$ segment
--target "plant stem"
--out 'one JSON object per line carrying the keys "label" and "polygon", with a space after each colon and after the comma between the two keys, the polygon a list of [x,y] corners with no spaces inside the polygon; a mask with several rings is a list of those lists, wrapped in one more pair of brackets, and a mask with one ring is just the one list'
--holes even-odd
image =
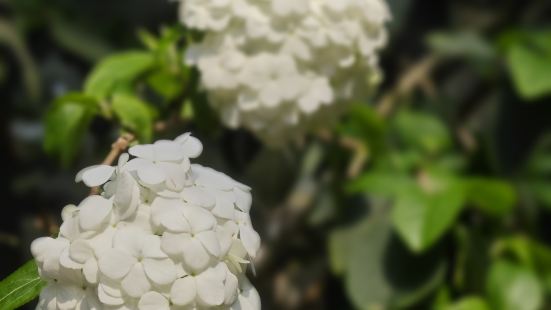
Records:
{"label": "plant stem", "polygon": [[[131,133],[126,133],[117,138],[117,139],[111,146],[111,150],[102,162],[101,164],[111,166],[121,153],[125,151],[128,147],[131,142],[136,138]],[[99,193],[100,189],[99,187],[93,187],[90,192],[90,195],[95,195]]]}

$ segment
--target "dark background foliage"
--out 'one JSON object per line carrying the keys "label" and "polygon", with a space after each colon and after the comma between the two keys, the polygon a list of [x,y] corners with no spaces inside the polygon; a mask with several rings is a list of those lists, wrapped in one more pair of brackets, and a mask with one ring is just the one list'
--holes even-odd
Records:
{"label": "dark background foliage", "polygon": [[[549,134],[551,114],[551,7],[550,1],[418,0],[389,0],[394,15],[389,44],[382,54],[381,63],[385,78],[378,93],[355,106],[336,129],[327,128],[333,138],[316,134],[282,150],[267,149],[246,130],[231,131],[220,127],[200,93],[171,97],[166,105],[146,91],[140,93],[159,113],[153,128],[168,125],[168,129],[155,133],[155,137],[172,137],[190,129],[205,142],[205,151],[200,161],[254,187],[253,222],[264,240],[253,281],[261,294],[264,309],[511,309],[551,309],[551,179],[551,138]],[[79,91],[96,64],[115,52],[144,49],[144,31],[163,37],[161,29],[165,25],[177,33],[177,2],[156,0],[0,0],[0,148],[2,213],[0,220],[0,275],[2,279],[30,258],[29,243],[36,237],[57,232],[61,207],[87,196],[87,188],[72,181],[78,169],[101,161],[120,132],[130,126],[122,120],[94,117],[74,140],[57,140],[53,151],[43,144],[53,125],[47,121],[55,99],[69,92]],[[181,83],[193,88],[198,73],[186,70]],[[351,169],[359,154],[369,154],[359,169]],[[356,148],[342,142],[351,137]],[[193,106],[192,117],[184,105]]]}

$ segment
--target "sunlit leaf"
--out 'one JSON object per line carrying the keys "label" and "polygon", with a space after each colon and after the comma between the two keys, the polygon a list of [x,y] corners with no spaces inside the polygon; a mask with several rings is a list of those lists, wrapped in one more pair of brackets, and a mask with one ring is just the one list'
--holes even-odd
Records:
{"label": "sunlit leaf", "polygon": [[155,62],[155,58],[151,52],[132,51],[116,54],[108,57],[101,61],[94,69],[86,81],[85,86],[85,93],[93,96],[99,99],[103,99],[109,96],[119,83],[127,84],[151,68]]}
{"label": "sunlit leaf", "polygon": [[498,260],[492,266],[487,281],[487,291],[492,309],[509,310],[536,310],[541,309],[543,302],[543,290],[540,282],[534,272],[527,268],[504,260]]}
{"label": "sunlit leaf", "polygon": [[448,310],[491,310],[491,309],[485,300],[479,297],[465,297],[460,300],[445,308],[443,309]]}
{"label": "sunlit leaf", "polygon": [[502,180],[479,177],[473,177],[469,178],[465,178],[463,182],[464,182],[466,197],[467,201],[489,214],[496,215],[505,215],[510,213],[516,201],[516,193],[514,187],[508,183]]}
{"label": "sunlit leaf", "polygon": [[551,80],[548,75],[551,70],[551,31],[542,31],[540,32],[532,32],[518,38],[518,40],[509,46],[507,53],[507,63],[517,90],[522,97],[529,100],[536,99],[545,95],[551,94]]}
{"label": "sunlit leaf", "polygon": [[37,297],[45,283],[40,277],[38,273],[38,267],[34,261],[30,261],[0,282],[0,309],[5,310],[17,309]]}
{"label": "sunlit leaf", "polygon": [[153,133],[153,122],[155,116],[148,104],[133,95],[125,94],[117,94],[113,96],[112,105],[113,112],[120,120],[123,126],[137,135],[140,142],[145,143],[151,141]]}
{"label": "sunlit leaf", "polygon": [[400,194],[394,203],[392,217],[394,225],[399,234],[409,247],[416,252],[422,252],[429,248],[442,237],[442,236],[453,224],[464,206],[464,197],[463,188],[460,183],[453,179],[433,179],[435,188],[427,191],[420,188],[413,188],[406,192]]}

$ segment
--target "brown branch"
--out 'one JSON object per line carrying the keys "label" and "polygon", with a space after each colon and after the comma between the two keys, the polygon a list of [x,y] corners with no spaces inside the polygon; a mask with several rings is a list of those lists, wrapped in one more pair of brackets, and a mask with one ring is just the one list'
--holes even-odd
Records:
{"label": "brown branch", "polygon": [[[120,136],[111,146],[111,150],[102,162],[101,164],[106,165],[112,165],[119,156],[127,149],[130,144],[135,138],[132,134],[127,133]],[[92,187],[89,195],[95,195],[99,193],[100,189],[99,187]]]}
{"label": "brown branch", "polygon": [[[401,98],[418,88],[420,88],[431,97],[436,96],[436,91],[434,86],[429,77],[439,60],[435,55],[428,55],[420,61],[409,68],[402,74],[402,77],[394,87],[384,94],[376,105],[376,112],[383,118],[388,118],[392,113]],[[338,143],[343,147],[351,151],[353,156],[347,169],[347,177],[353,179],[359,175],[369,158],[369,151],[364,142],[354,137],[348,136],[343,136],[338,138]],[[319,130],[318,137],[325,141],[330,141],[334,140],[333,134],[327,130]]]}

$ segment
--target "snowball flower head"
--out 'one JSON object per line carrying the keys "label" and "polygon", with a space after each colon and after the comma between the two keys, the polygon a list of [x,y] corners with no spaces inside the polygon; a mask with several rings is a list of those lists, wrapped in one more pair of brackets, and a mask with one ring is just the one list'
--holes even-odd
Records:
{"label": "snowball flower head", "polygon": [[246,267],[255,256],[260,245],[260,238],[252,226],[249,214],[252,201],[250,188],[217,171],[189,162],[202,153],[202,143],[188,133],[172,141],[163,140],[149,145],[137,145],[130,148],[129,153],[121,155],[116,167],[101,165],[89,167],[78,173],[76,179],[91,187],[102,186],[101,194],[87,197],[77,206],[69,205],[62,212],[63,223],[57,238],[44,237],[33,241],[31,251],[37,262],[40,274],[48,283],[41,293],[37,309],[58,310],[78,309],[97,310],[109,309],[126,310],[212,309],[234,309],[251,310],[260,309],[260,297],[245,275]]}
{"label": "snowball flower head", "polygon": [[269,1],[247,0],[181,0],[180,12],[182,21],[186,26],[204,33],[203,39],[189,48],[185,57],[187,63],[196,66],[201,74],[202,86],[206,89],[212,106],[220,113],[223,120],[230,127],[244,126],[254,132],[269,144],[280,144],[307,131],[336,120],[339,114],[351,101],[365,99],[380,79],[377,51],[386,44],[387,35],[385,24],[391,17],[384,0],[273,0]]}

